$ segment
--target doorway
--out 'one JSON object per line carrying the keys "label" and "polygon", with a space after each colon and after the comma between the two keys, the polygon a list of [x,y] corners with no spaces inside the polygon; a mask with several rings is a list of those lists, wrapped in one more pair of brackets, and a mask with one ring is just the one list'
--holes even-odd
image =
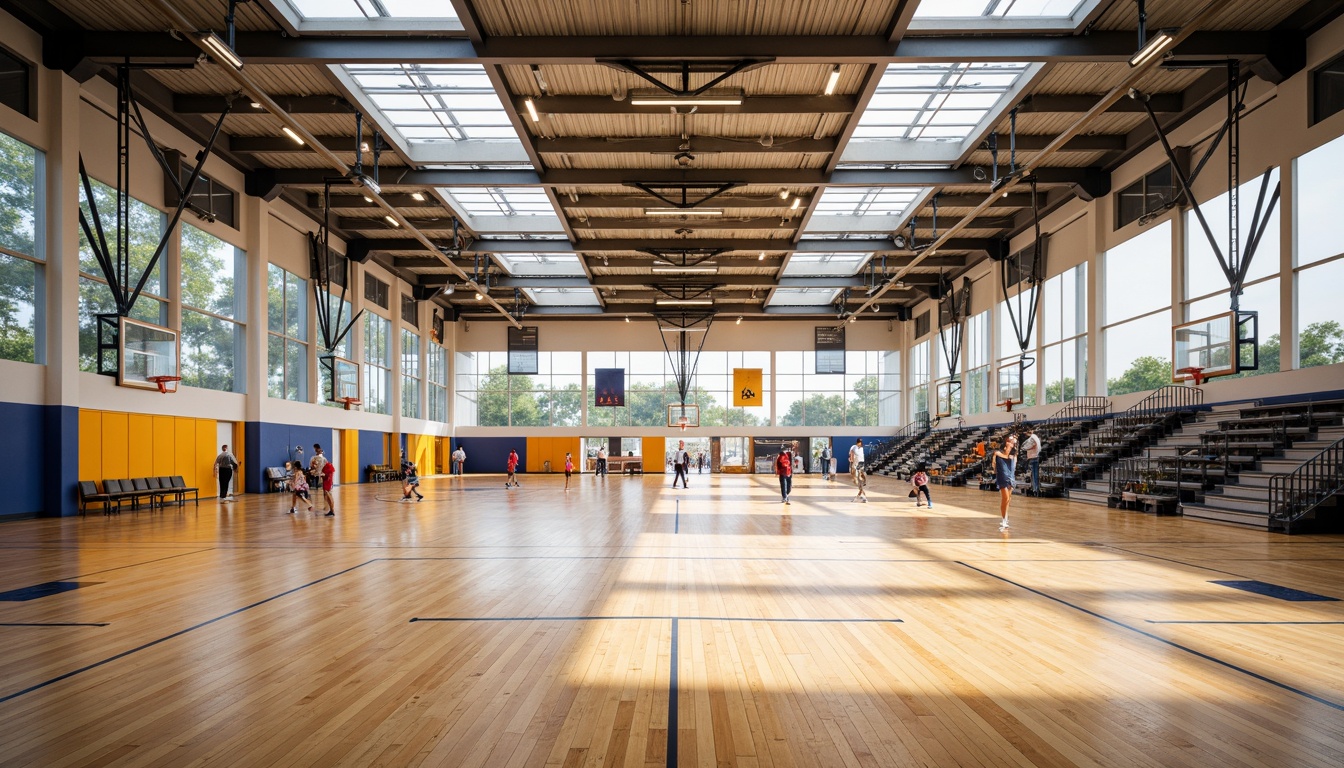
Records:
{"label": "doorway", "polygon": [[673,473],[672,458],[678,447],[679,441],[685,441],[685,449],[691,458],[690,474],[701,474],[710,472],[710,437],[684,437],[666,438],[664,457],[665,473],[669,474]]}
{"label": "doorway", "polygon": [[[233,438],[234,434],[234,422],[217,421],[217,434],[215,442],[217,446],[228,445],[234,456],[239,456],[239,450]],[[229,486],[225,495],[235,495],[241,484],[240,480],[241,466],[234,472]]]}

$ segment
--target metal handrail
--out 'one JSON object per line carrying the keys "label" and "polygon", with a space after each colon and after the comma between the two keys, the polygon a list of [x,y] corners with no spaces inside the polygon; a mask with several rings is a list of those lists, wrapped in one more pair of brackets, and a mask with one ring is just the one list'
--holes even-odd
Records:
{"label": "metal handrail", "polygon": [[1094,418],[1104,415],[1110,403],[1105,396],[1078,396],[1063,405],[1061,409],[1037,424],[1038,429],[1047,430],[1059,425],[1068,423],[1086,418]]}
{"label": "metal handrail", "polygon": [[1344,437],[1304,462],[1294,472],[1275,474],[1270,479],[1269,514],[1270,520],[1283,524],[1286,531],[1290,532],[1292,524],[1302,519],[1316,508],[1337,494],[1344,492]]}
{"label": "metal handrail", "polygon": [[1126,419],[1152,416],[1174,410],[1197,408],[1203,405],[1203,390],[1198,388],[1168,385],[1155,390],[1138,403],[1126,410],[1124,415]]}

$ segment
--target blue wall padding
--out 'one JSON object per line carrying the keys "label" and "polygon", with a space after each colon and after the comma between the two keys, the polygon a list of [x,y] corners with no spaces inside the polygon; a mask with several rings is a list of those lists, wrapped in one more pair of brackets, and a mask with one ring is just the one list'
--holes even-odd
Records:
{"label": "blue wall padding", "polygon": [[518,473],[525,473],[527,454],[526,437],[460,437],[455,440],[454,446],[460,445],[467,454],[467,458],[464,464],[464,473],[505,473],[507,459],[510,449],[517,450],[519,457]]}
{"label": "blue wall padding", "polygon": [[291,425],[260,422],[247,422],[244,427],[246,452],[245,483],[247,493],[259,493],[263,491],[264,467],[281,467],[290,459],[295,446],[303,445],[305,466],[313,455],[313,444],[321,444],[328,456],[331,449],[332,431],[331,427],[317,427],[306,425]]}
{"label": "blue wall padding", "polygon": [[[0,516],[18,516],[42,514],[58,515],[59,511],[46,512],[44,485],[47,478],[44,462],[49,463],[44,427],[44,406],[0,402],[0,423],[4,424],[6,438],[0,441],[0,466],[4,467],[5,489],[0,498]],[[77,440],[71,457],[64,459],[73,474],[78,472]],[[58,489],[66,495],[75,493],[76,479]]]}
{"label": "blue wall padding", "polygon": [[[44,425],[39,437],[45,444],[41,455],[44,461],[45,473],[42,507],[42,516],[64,516],[78,514],[78,500],[77,489],[79,462],[79,409],[72,406],[43,406],[42,411]],[[14,423],[7,418],[0,416],[8,431]],[[13,466],[9,460],[0,459],[0,466],[8,467]],[[26,406],[31,409],[38,406]],[[42,473],[33,473],[40,477]]]}
{"label": "blue wall padding", "polygon": [[[859,436],[837,436],[832,439],[832,451],[837,460],[837,472],[841,474],[850,472],[849,459],[849,453]],[[872,445],[883,438],[864,436],[865,460],[870,460],[872,456]]]}
{"label": "blue wall padding", "polygon": [[368,474],[365,469],[370,465],[381,465],[389,461],[395,469],[400,463],[400,456],[384,457],[384,445],[385,433],[378,431],[359,430],[359,474],[361,483],[368,482]]}

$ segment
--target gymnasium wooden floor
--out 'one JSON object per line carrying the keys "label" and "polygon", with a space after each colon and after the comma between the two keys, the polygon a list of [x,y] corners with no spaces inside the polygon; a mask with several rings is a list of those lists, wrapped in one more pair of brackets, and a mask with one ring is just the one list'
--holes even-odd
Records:
{"label": "gymnasium wooden floor", "polygon": [[398,484],[339,488],[336,518],[289,514],[281,496],[250,496],[235,504],[0,524],[0,591],[70,581],[79,588],[29,600],[0,602],[0,759],[4,766],[728,766],[1344,766],[1344,601],[1293,602],[1215,582],[1253,579],[1329,597],[1344,597],[1344,537],[1285,537],[1050,500],[1015,499],[1010,534],[997,532],[997,498],[977,490],[934,488],[936,508],[915,510],[902,485],[876,478],[870,504],[852,504],[849,484],[799,477],[791,506],[780,505],[774,477],[692,475],[693,489],[673,491],[664,477],[583,477],[564,493],[563,478],[523,476],[523,488],[506,492],[498,476],[426,479],[424,503],[400,504]]}

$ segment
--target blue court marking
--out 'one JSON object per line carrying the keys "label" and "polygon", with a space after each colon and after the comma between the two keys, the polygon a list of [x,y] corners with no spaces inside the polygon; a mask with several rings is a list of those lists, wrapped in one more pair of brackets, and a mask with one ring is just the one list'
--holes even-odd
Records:
{"label": "blue court marking", "polygon": [[8,622],[4,623],[0,623],[0,627],[104,627],[109,626],[109,623],[89,623],[35,622],[24,623],[22,622]]}
{"label": "blue court marking", "polygon": [[0,602],[24,602],[62,593],[89,586],[101,584],[101,582],[51,581],[0,593]]}
{"label": "blue court marking", "polygon": [[1,704],[75,676],[152,647],[268,603],[315,585],[337,577],[377,561],[370,560],[243,607],[122,652],[7,695],[0,697]]}
{"label": "blue court marking", "polygon": [[1204,620],[1146,620],[1151,624],[1202,625],[1344,625],[1344,621],[1226,621]]}
{"label": "blue court marking", "polygon": [[1072,603],[961,561],[955,561],[960,565],[1078,611],[1103,621],[1191,654],[1195,656],[1324,705],[1338,711],[1344,711],[1344,705],[1313,694],[1183,645]]}
{"label": "blue court marking", "polygon": [[1208,583],[1215,584],[1281,600],[1295,602],[1324,602],[1339,601],[1339,599],[1254,580],[1215,580]]}

